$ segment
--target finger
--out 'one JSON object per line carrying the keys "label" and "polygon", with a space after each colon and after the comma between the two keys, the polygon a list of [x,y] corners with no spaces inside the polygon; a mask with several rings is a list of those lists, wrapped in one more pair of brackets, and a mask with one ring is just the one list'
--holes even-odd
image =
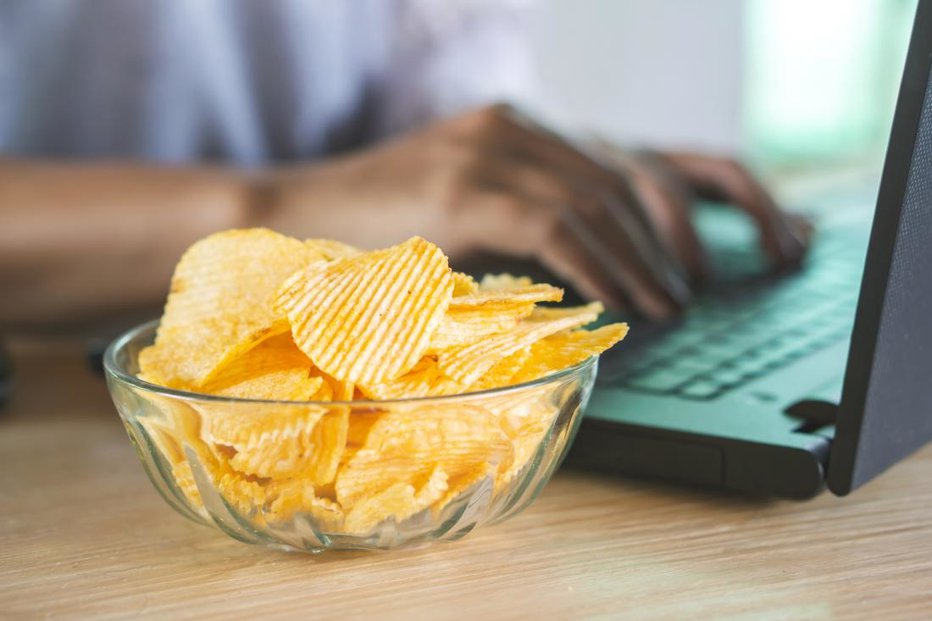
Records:
{"label": "finger", "polygon": [[805,252],[805,241],[784,213],[779,208],[771,196],[764,188],[743,166],[732,160],[690,153],[663,153],[656,155],[665,159],[691,183],[699,196],[711,200],[723,200],[732,203],[741,208],[754,218],[760,231],[762,245],[778,265],[787,265],[797,263]]}
{"label": "finger", "polygon": [[614,165],[627,171],[634,190],[639,197],[668,251],[678,257],[680,263],[685,266],[692,280],[702,281],[709,274],[709,262],[691,217],[691,204],[693,197],[687,184],[677,173],[662,161],[649,155],[635,155],[623,152],[605,143],[596,144],[603,156]]}
{"label": "finger", "polygon": [[644,261],[645,251],[637,244],[644,238],[631,234],[638,229],[630,217],[630,213],[604,192],[583,191],[555,171],[525,162],[511,160],[490,167],[481,174],[502,189],[513,192],[533,204],[557,213],[561,219],[560,224],[577,243],[588,245],[588,254],[594,256],[603,271],[607,270],[616,285],[622,288],[629,299],[633,300],[637,308],[651,315],[669,315],[677,310],[680,301],[692,297],[685,283],[680,279],[682,290],[676,290],[676,299],[666,290],[649,263]]}
{"label": "finger", "polygon": [[526,257],[535,257],[559,276],[574,284],[582,295],[588,298],[602,301],[611,308],[627,308],[660,319],[669,317],[673,311],[671,306],[644,293],[635,283],[630,270],[619,269],[614,260],[609,260],[599,241],[593,240],[585,225],[581,226],[558,207],[521,196],[516,192],[499,188],[495,190],[487,188],[472,193],[467,202],[463,217],[458,219],[457,226],[464,234],[477,240],[477,245],[485,250]]}
{"label": "finger", "polygon": [[556,134],[521,118],[501,115],[502,107],[471,114],[462,129],[477,134],[488,150],[506,154],[513,159],[555,171],[575,186],[591,193],[599,193],[598,202],[605,205],[612,218],[625,221],[620,223],[643,260],[645,267],[662,286],[667,294],[679,304],[685,304],[690,297],[683,268],[660,240],[657,232],[639,204],[638,198],[624,177],[576,149]]}
{"label": "finger", "polygon": [[[677,312],[677,305],[667,296],[654,287],[646,274],[618,256],[617,249],[606,246],[592,228],[588,226],[576,209],[566,208],[560,211],[560,225],[551,230],[550,243],[542,250],[541,257],[545,264],[551,264],[553,269],[580,276],[576,267],[593,268],[597,266],[601,268],[596,274],[597,281],[616,285],[617,290],[625,293],[633,308],[651,319],[660,321],[671,317]],[[591,261],[582,262],[582,257],[589,257]]]}

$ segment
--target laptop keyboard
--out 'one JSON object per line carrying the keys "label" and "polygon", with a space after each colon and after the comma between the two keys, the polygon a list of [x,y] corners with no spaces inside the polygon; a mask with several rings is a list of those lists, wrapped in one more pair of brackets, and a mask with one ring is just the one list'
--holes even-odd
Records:
{"label": "laptop keyboard", "polygon": [[730,250],[716,257],[715,263],[724,274],[722,289],[700,300],[674,325],[633,325],[629,339],[603,359],[599,383],[625,387],[630,390],[694,400],[714,399],[815,352],[850,337],[866,245],[863,235],[832,234],[819,239],[807,259],[805,268],[789,275],[754,278],[754,271],[761,269],[757,251]]}

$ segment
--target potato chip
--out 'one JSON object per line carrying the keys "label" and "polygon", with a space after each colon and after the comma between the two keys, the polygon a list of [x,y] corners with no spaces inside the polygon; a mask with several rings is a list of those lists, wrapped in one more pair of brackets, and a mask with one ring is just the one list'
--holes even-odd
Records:
{"label": "potato chip", "polygon": [[342,445],[335,447],[331,441],[340,439],[340,422],[328,417],[331,413],[326,407],[314,405],[267,405],[255,408],[212,403],[199,405],[204,421],[202,435],[205,441],[218,455],[228,458],[230,466],[241,473],[263,477],[305,476],[313,483],[324,483],[328,477],[332,479],[338,460],[330,453],[342,450]]}
{"label": "potato chip", "polygon": [[479,290],[479,285],[470,275],[463,273],[453,271],[452,276],[454,285],[453,288],[453,297],[468,295],[475,293]]}
{"label": "potato chip", "polygon": [[574,316],[583,313],[590,313],[597,316],[605,311],[602,302],[592,302],[580,307],[554,306],[549,306],[543,307],[539,306],[535,307],[530,315],[533,319],[548,320],[557,319],[569,316]]}
{"label": "potato chip", "polygon": [[447,473],[438,466],[432,471],[427,480],[418,490],[415,497],[415,504],[421,508],[425,508],[435,503],[443,497],[449,488]]}
{"label": "potato chip", "polygon": [[476,306],[454,307],[450,308],[433,335],[427,353],[434,353],[452,346],[470,344],[487,336],[507,331],[515,327],[520,320],[530,315],[534,309],[534,302],[520,302],[518,303],[493,304]]}
{"label": "potato chip", "polygon": [[172,464],[172,476],[178,488],[194,508],[200,511],[204,509],[203,502],[196,484],[191,467],[188,461],[184,460]]}
{"label": "potato chip", "polygon": [[537,406],[530,415],[523,417],[520,425],[513,429],[508,429],[508,434],[512,441],[514,453],[514,458],[509,466],[501,471],[496,478],[496,485],[500,486],[508,483],[520,472],[537,453],[546,434],[552,427],[557,413],[557,409],[540,400]]}
{"label": "potato chip", "polygon": [[309,435],[320,419],[327,411],[326,407],[319,405],[266,405],[260,408],[244,402],[235,404],[217,403],[204,403],[197,406],[201,413],[203,422],[202,437],[208,443],[225,445],[241,450],[257,447],[263,444],[273,445],[282,440]]}
{"label": "potato chip", "polygon": [[393,516],[398,523],[417,512],[417,507],[415,498],[416,492],[412,485],[405,483],[395,483],[362,499],[347,512],[344,524],[344,529],[346,533],[361,535],[369,534],[378,524]]}
{"label": "potato chip", "polygon": [[451,309],[480,306],[511,305],[520,303],[561,302],[563,295],[563,289],[546,284],[531,284],[524,286],[511,288],[493,289],[482,289],[472,294],[457,297],[450,304]]}
{"label": "potato chip", "polygon": [[[228,359],[212,373],[210,380],[199,387],[202,392],[247,398],[291,400],[308,400],[320,387],[324,380],[310,377],[313,365],[304,353],[300,351],[294,343],[289,332],[285,332],[266,339],[235,358]],[[272,378],[260,383],[267,376],[292,377],[295,381],[286,394],[276,394]],[[307,385],[301,395],[301,375],[303,375],[303,383]],[[257,384],[251,395],[249,384]],[[266,389],[262,389],[263,383],[268,385]],[[232,387],[240,387],[231,391]]]}
{"label": "potato chip", "polygon": [[484,291],[497,290],[508,290],[524,288],[533,285],[533,281],[529,277],[525,276],[517,277],[507,273],[500,274],[488,274],[484,275],[479,284],[479,288]]}
{"label": "potato chip", "polygon": [[470,491],[487,477],[493,476],[492,473],[493,469],[486,463],[481,463],[470,469],[464,471],[456,477],[448,481],[446,492],[433,504],[432,509],[435,515],[439,514],[444,508],[464,494]]}
{"label": "potato chip", "polygon": [[308,401],[313,399],[320,391],[324,382],[320,377],[308,377],[308,369],[286,369],[268,373],[254,378],[250,378],[224,388],[211,391],[215,394],[244,399],[254,399],[296,401]]}
{"label": "potato chip", "polygon": [[337,476],[336,489],[337,499],[344,508],[351,507],[373,493],[396,484],[413,484],[425,479],[434,467],[440,467],[450,478],[481,463],[493,463],[505,467],[511,460],[511,444],[494,417],[484,409],[466,404],[447,406],[436,405],[407,411],[396,409],[381,416],[369,433],[365,444],[340,470]]}
{"label": "potato chip", "polygon": [[330,261],[360,254],[365,251],[348,244],[335,240],[317,238],[304,240],[304,244],[313,251],[319,253],[324,260]]}
{"label": "potato chip", "polygon": [[513,381],[517,383],[533,380],[580,363],[592,356],[599,354],[608,349],[624,338],[628,330],[627,324],[617,323],[606,325],[593,330],[579,330],[551,335],[532,345],[530,357],[524,365],[513,377]]}
{"label": "potato chip", "polygon": [[192,245],[185,253],[176,267],[167,303],[158,330],[154,346],[140,353],[139,361],[142,372],[156,371],[172,386],[199,386],[219,366],[265,338],[287,330],[288,326],[273,307],[272,300],[281,282],[291,274],[322,258],[299,241],[265,229],[230,230],[212,235]]}
{"label": "potato chip", "polygon": [[269,522],[279,522],[291,520],[298,513],[308,516],[317,528],[326,532],[333,532],[341,529],[344,517],[342,509],[334,501],[318,496],[316,488],[305,481],[292,479],[281,482],[272,482],[268,487],[268,495],[272,499],[264,513]]}
{"label": "potato chip", "polygon": [[499,334],[490,336],[478,342],[462,346],[455,346],[438,353],[438,366],[445,375],[467,386],[471,386],[494,365],[502,359],[523,348],[528,347],[540,339],[560,331],[586,324],[596,319],[596,314],[582,307],[575,313],[551,320],[529,318],[523,321],[515,329]]}
{"label": "potato chip", "polygon": [[409,483],[396,483],[354,505],[346,516],[344,527],[346,532],[354,534],[368,534],[380,523],[387,519],[392,518],[399,523],[426,509],[442,498],[447,489],[447,475],[441,468],[435,468],[421,488],[416,490],[415,486]]}
{"label": "potato chip", "polygon": [[310,437],[303,446],[305,453],[308,457],[310,468],[307,475],[308,479],[317,485],[332,483],[336,476],[347,441],[350,412],[347,406],[332,406],[318,423]]}
{"label": "potato chip", "polygon": [[514,384],[514,379],[517,374],[524,366],[531,356],[531,347],[524,347],[498,361],[469,388],[470,391],[480,391]]}
{"label": "potato chip", "polygon": [[214,482],[217,490],[224,501],[239,513],[248,515],[253,513],[267,501],[267,488],[263,483],[253,478],[248,478],[235,473],[229,473],[221,476]]}
{"label": "potato chip", "polygon": [[437,366],[436,360],[430,357],[424,357],[414,368],[400,377],[380,383],[370,385],[362,388],[363,394],[372,399],[398,399],[448,395],[463,392],[465,388],[461,385],[443,374]]}
{"label": "potato chip", "polygon": [[396,247],[316,265],[295,274],[282,286],[277,299],[278,305],[288,316],[296,343],[321,370],[338,379],[362,385],[372,384],[397,377],[408,371],[418,362],[447,309],[452,296],[453,282],[447,259],[437,246],[416,237]]}

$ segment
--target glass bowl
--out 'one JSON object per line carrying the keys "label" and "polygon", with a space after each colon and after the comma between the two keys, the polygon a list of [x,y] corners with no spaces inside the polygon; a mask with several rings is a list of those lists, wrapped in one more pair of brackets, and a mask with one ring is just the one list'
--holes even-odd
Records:
{"label": "glass bowl", "polygon": [[576,366],[524,384],[459,395],[382,401],[298,402],[239,399],[180,391],[152,384],[136,378],[138,351],[152,343],[158,323],[154,321],[135,328],[113,342],[104,356],[110,394],[151,481],[167,502],[185,517],[216,528],[242,542],[315,552],[331,549],[389,549],[462,538],[478,526],[507,519],[530,505],[559,465],[573,439],[596,376],[597,356]]}

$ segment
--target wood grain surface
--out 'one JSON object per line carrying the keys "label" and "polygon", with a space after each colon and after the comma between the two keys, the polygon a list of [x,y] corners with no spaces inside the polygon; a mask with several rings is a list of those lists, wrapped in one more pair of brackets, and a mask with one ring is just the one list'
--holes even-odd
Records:
{"label": "wood grain surface", "polygon": [[844,500],[827,494],[808,502],[765,501],[565,470],[557,475],[534,506],[508,522],[475,532],[462,541],[404,552],[300,554],[247,546],[174,514],[151,487],[116,415],[102,380],[87,370],[78,347],[18,344],[14,350],[18,373],[13,401],[0,414],[0,619],[42,618],[559,619],[932,619],[932,447],[927,448]]}

